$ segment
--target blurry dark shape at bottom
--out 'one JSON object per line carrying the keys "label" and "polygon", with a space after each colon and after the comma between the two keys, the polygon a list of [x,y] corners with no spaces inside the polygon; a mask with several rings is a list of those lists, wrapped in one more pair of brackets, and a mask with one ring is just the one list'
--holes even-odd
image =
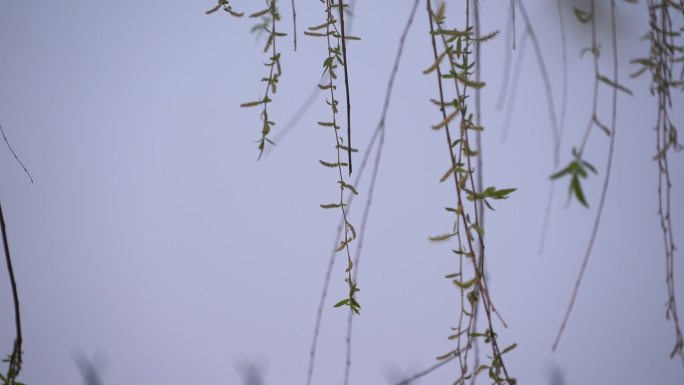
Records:
{"label": "blurry dark shape at bottom", "polygon": [[245,385],[265,385],[265,381],[264,381],[266,369],[267,364],[263,361],[257,362],[250,360],[241,360],[243,361],[235,365],[237,370],[240,374]]}
{"label": "blurry dark shape at bottom", "polygon": [[72,354],[73,360],[81,374],[84,385],[104,385],[102,373],[104,372],[104,366],[105,366],[103,358],[96,353],[92,359],[90,359],[81,351],[77,351]]}
{"label": "blurry dark shape at bottom", "polygon": [[566,378],[566,374],[557,365],[553,364],[547,369],[547,376],[549,385],[568,385]]}
{"label": "blurry dark shape at bottom", "polygon": [[417,364],[410,364],[407,368],[403,369],[394,364],[385,366],[383,370],[384,376],[388,384],[395,385],[399,384],[404,385],[420,385],[420,380],[416,378],[416,373],[420,373],[425,370]]}

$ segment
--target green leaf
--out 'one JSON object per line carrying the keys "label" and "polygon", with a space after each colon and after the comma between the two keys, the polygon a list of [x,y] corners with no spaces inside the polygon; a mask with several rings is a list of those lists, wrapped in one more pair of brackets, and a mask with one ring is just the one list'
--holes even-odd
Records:
{"label": "green leaf", "polygon": [[338,208],[346,206],[346,204],[342,203],[330,203],[328,204],[320,204],[320,207],[325,209],[329,209]]}
{"label": "green leaf", "polygon": [[440,183],[446,181],[451,175],[455,173],[459,173],[460,174],[465,172],[466,171],[462,168],[463,164],[461,163],[457,163],[456,166],[451,167],[448,171],[444,173],[442,177],[440,179]]}
{"label": "green leaf", "polygon": [[557,179],[572,172],[572,167],[574,162],[570,164],[570,165],[563,169],[551,175],[549,179],[553,180]]}
{"label": "green leaf", "polygon": [[334,307],[340,307],[348,304],[349,303],[349,299],[346,299],[342,300],[335,304]]}
{"label": "green leaf", "polygon": [[265,102],[262,100],[259,101],[255,101],[243,103],[239,106],[243,108],[244,108],[257,106]]}
{"label": "green leaf", "polygon": [[500,352],[500,355],[502,355],[506,353],[511,351],[517,347],[517,345],[518,344],[514,343],[513,344],[507,347]]}
{"label": "green leaf", "polygon": [[471,226],[480,236],[480,237],[484,236],[484,231],[478,224],[474,224]]}
{"label": "green leaf", "polygon": [[327,167],[331,168],[344,167],[348,166],[348,164],[343,162],[337,162],[331,163],[333,162],[328,162],[321,160],[319,160],[319,163],[324,166]]}
{"label": "green leaf", "polygon": [[617,83],[602,75],[598,75],[598,79],[611,86],[626,93],[630,95],[630,96],[633,95],[632,91],[630,90],[626,87]]}
{"label": "green leaf", "polygon": [[443,234],[432,237],[429,237],[429,240],[432,242],[436,243],[445,242],[447,241],[452,237],[456,235],[456,233],[450,233],[446,234]]}
{"label": "green leaf", "polygon": [[592,20],[593,16],[591,13],[582,10],[576,7],[574,7],[574,12],[577,18],[580,22],[585,24]]}
{"label": "green leaf", "polygon": [[454,111],[448,115],[445,119],[438,123],[432,126],[432,129],[437,130],[438,130],[446,126],[455,118],[458,113],[458,111]]}
{"label": "green leaf", "polygon": [[589,207],[583,192],[579,179],[576,176],[572,178],[570,187],[572,191],[575,195],[579,202],[583,205],[588,208]]}
{"label": "green leaf", "polygon": [[[205,14],[211,14],[219,10],[221,6],[221,4],[219,4],[217,5],[211,9],[205,12]],[[0,379],[2,379],[1,377]],[[4,382],[4,379],[3,380]]]}
{"label": "green leaf", "polygon": [[266,14],[269,13],[270,9],[268,8],[265,9],[260,11],[249,15],[250,18],[255,18]]}
{"label": "green leaf", "polygon": [[467,281],[463,282],[455,279],[451,281],[455,284],[455,285],[462,289],[467,289],[473,286],[477,281],[477,277],[475,277]]}
{"label": "green leaf", "polygon": [[490,197],[494,199],[507,199],[509,194],[510,194],[518,189],[516,188],[508,188],[510,189],[506,189],[496,190],[492,191],[487,194],[487,197]]}

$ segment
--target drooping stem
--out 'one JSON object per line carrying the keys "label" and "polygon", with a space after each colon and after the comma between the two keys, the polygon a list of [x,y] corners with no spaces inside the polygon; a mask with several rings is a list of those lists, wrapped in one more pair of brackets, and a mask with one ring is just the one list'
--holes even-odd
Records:
{"label": "drooping stem", "polygon": [[12,291],[15,319],[15,339],[12,352],[9,359],[9,365],[6,377],[10,385],[14,384],[16,378],[20,373],[22,365],[22,335],[21,326],[20,305],[14,270],[11,257],[4,214],[1,203],[0,204],[0,230],[2,234],[3,241],[3,245],[8,273]]}

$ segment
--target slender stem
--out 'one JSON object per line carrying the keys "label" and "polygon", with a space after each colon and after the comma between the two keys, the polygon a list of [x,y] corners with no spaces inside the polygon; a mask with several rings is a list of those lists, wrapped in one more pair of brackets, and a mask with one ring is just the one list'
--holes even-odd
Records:
{"label": "slender stem", "polygon": [[396,385],[407,385],[414,381],[415,381],[429,374],[450,362],[460,355],[452,355],[452,356],[441,361],[405,379]]}
{"label": "slender stem", "polygon": [[[552,348],[552,352],[556,350],[564,331],[578,295],[579,288],[589,260],[598,231],[607,193],[611,173],[617,124],[617,87],[613,87],[612,104],[611,132],[606,169],[602,191],[591,235],[573,291],[570,302],[568,306]],[[612,41],[613,47],[613,82],[618,85],[618,50],[616,34],[616,30],[615,7],[614,0],[611,0]],[[594,1],[592,0],[592,15],[594,11]]]}
{"label": "slender stem", "polygon": [[9,367],[6,377],[11,385],[14,381],[21,371],[22,361],[22,334],[21,327],[20,304],[14,271],[9,246],[5,220],[1,203],[0,205],[0,230],[2,234],[4,251],[6,259],[7,268],[11,286],[13,299],[15,318],[15,330],[16,334],[12,353],[9,360]]}
{"label": "slender stem", "polygon": [[346,103],[347,127],[347,136],[348,158],[349,176],[352,172],[352,154],[351,131],[351,112],[350,95],[349,82],[348,67],[346,43],[344,12],[344,7],[343,0],[338,0],[341,31],[341,42],[344,65],[343,64],[345,78],[344,85],[345,83]]}
{"label": "slender stem", "polygon": [[526,11],[523,1],[519,0],[515,0],[519,7],[528,33],[533,45],[546,93],[548,110],[551,121],[552,133],[552,138],[554,146],[554,165],[559,164],[561,138],[558,126],[558,121],[556,117],[555,106],[550,80],[545,63],[543,59],[542,51],[538,40],[530,19]]}
{"label": "slender stem", "polygon": [[[414,0],[414,3],[399,40],[399,45],[388,83],[380,119],[376,127],[376,132],[380,132],[379,138],[379,142],[374,162],[364,210],[360,227],[354,263],[355,268],[352,281],[357,282],[359,271],[359,264],[368,220],[374,194],[382,153],[384,147],[385,131],[385,124],[395,80],[403,53],[406,38],[414,19],[420,0]],[[353,313],[350,308],[347,319],[346,352],[347,364],[345,368],[344,383],[348,384],[350,375],[351,357],[351,346],[353,323]]]}
{"label": "slender stem", "polygon": [[293,37],[294,51],[298,50],[297,49],[297,20],[296,22],[297,16],[296,11],[295,0],[291,0],[291,4],[293,17],[293,33],[294,39]]}
{"label": "slender stem", "polygon": [[10,144],[6,136],[3,128],[1,124],[0,126],[0,133],[1,133],[5,143],[9,149],[13,156],[17,162],[23,169],[25,173],[28,177],[31,183],[34,183],[34,180],[32,176],[24,164],[20,159]]}

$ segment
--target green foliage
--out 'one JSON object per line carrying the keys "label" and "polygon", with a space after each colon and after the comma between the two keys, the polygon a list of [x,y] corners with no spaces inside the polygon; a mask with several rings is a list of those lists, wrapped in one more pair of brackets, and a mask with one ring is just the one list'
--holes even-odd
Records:
{"label": "green foliage", "polygon": [[586,200],[580,180],[588,178],[588,170],[596,174],[597,172],[594,166],[581,158],[581,155],[574,147],[572,151],[574,158],[568,166],[550,176],[551,180],[559,179],[565,177],[569,177],[570,179],[568,195],[568,200],[573,196],[584,206],[588,208],[589,206]]}
{"label": "green foliage", "polygon": [[228,0],[218,0],[217,5],[211,9],[205,12],[207,14],[211,14],[218,11],[219,9],[223,9],[226,12],[235,17],[241,17],[245,14],[243,13],[234,11]]}
{"label": "green foliage", "polygon": [[[268,138],[275,123],[270,119],[268,111],[268,104],[272,102],[271,95],[277,93],[277,86],[279,79],[282,74],[281,59],[281,53],[277,51],[276,38],[287,36],[287,34],[276,30],[276,22],[280,21],[281,17],[277,5],[277,0],[266,0],[267,7],[249,15],[249,18],[261,18],[261,22],[257,24],[250,30],[258,35],[265,31],[268,35],[262,52],[267,53],[271,48],[271,52],[266,63],[264,63],[268,70],[268,74],[260,80],[266,84],[263,97],[259,100],[242,103],[239,107],[248,108],[261,106],[262,108],[260,115],[262,121],[261,128],[261,137],[257,140],[260,160],[265,148],[266,144],[276,144]],[[222,8],[233,16],[238,17],[242,17],[244,13],[239,13],[232,10],[228,0],[218,0],[218,5],[206,12],[208,14],[214,13]]]}
{"label": "green foliage", "polygon": [[25,385],[25,384],[16,380],[19,374],[20,364],[21,357],[17,355],[12,354],[1,360],[1,361],[9,364],[8,371],[6,375],[0,372],[0,385]]}

